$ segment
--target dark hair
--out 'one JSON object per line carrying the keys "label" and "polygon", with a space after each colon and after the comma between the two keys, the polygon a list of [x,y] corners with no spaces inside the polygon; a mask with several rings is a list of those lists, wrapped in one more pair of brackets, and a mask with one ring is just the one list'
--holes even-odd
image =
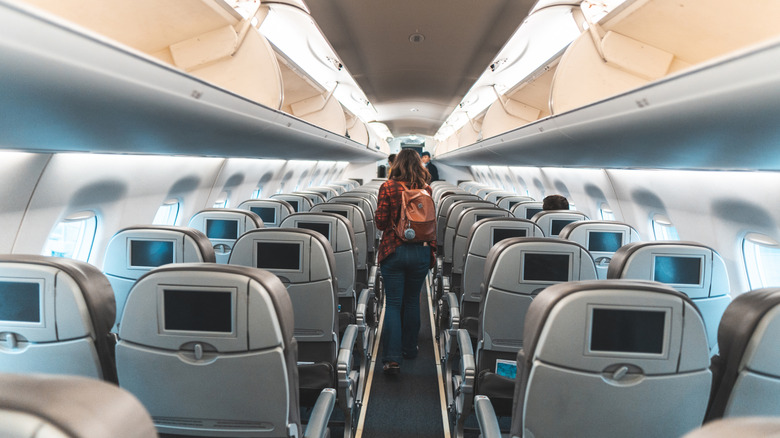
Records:
{"label": "dark hair", "polygon": [[427,156],[430,157],[430,153],[427,151],[421,153],[421,157]]}
{"label": "dark hair", "polygon": [[396,154],[391,154],[387,156],[388,163],[392,164],[393,163],[395,158],[396,158]]}
{"label": "dark hair", "polygon": [[430,180],[430,175],[423,165],[419,155],[414,149],[403,149],[397,155],[391,167],[391,179],[410,183],[412,188],[424,188]]}
{"label": "dark hair", "polygon": [[568,201],[564,196],[556,194],[557,195],[549,195],[543,199],[543,210],[569,210],[569,205]]}

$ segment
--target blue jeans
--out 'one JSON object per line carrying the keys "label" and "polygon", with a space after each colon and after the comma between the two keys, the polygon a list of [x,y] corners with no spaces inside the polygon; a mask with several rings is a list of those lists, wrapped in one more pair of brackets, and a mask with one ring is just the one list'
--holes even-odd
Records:
{"label": "blue jeans", "polygon": [[430,247],[421,245],[401,245],[389,256],[382,261],[380,268],[383,279],[385,294],[385,310],[383,332],[383,353],[382,362],[394,362],[401,363],[403,354],[411,358],[417,355],[418,336],[421,324],[419,298],[422,286],[429,269],[431,253]]}

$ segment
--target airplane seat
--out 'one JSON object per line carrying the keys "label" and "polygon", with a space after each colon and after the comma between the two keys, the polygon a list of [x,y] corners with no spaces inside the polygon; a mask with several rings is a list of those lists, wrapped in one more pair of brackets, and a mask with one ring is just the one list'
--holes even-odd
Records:
{"label": "airplane seat", "polygon": [[[523,334],[527,311],[536,296],[546,288],[558,283],[597,279],[595,263],[585,248],[577,243],[554,238],[514,237],[499,241],[488,251],[480,292],[480,300],[477,318],[477,334],[476,353],[472,353],[472,341],[466,330],[459,330],[456,335],[457,349],[460,353],[461,374],[452,377],[452,390],[454,405],[459,408],[455,418],[456,430],[462,430],[465,419],[470,415],[474,395],[488,396],[499,415],[510,415],[515,381],[509,365],[514,362],[517,353],[524,345]],[[448,373],[456,368],[447,361]],[[470,370],[462,365],[475,364]]]}
{"label": "airplane seat", "polygon": [[237,209],[214,208],[202,210],[194,215],[189,222],[189,226],[203,232],[211,242],[214,248],[216,263],[227,264],[233,245],[240,235],[250,230],[264,227],[263,223],[259,216],[253,212],[247,210]]}
{"label": "airplane seat", "polygon": [[622,246],[614,255],[609,265],[607,275],[607,279],[629,279],[650,280],[668,284],[691,298],[701,312],[707,332],[711,354],[717,354],[717,332],[720,319],[731,300],[729,282],[726,266],[720,255],[713,249],[697,242],[674,241],[654,241],[650,242],[635,242]]}
{"label": "airplane seat", "polygon": [[561,231],[558,237],[564,239],[574,241],[588,248],[596,263],[599,279],[606,279],[608,265],[615,251],[625,244],[640,241],[641,239],[636,229],[626,223],[614,221],[588,220],[590,221],[579,221],[566,225]]}
{"label": "airplane seat", "polygon": [[122,320],[116,350],[117,369],[120,386],[135,395],[151,414],[159,433],[177,435],[239,436],[285,436],[300,428],[298,381],[298,344],[294,337],[293,305],[283,283],[271,272],[249,267],[213,264],[173,264],[154,269],[140,278],[129,294]]}
{"label": "airplane seat", "polygon": [[272,199],[281,200],[286,202],[293,208],[293,212],[306,212],[311,208],[312,204],[308,197],[304,196],[300,194],[286,193],[280,193],[269,196]]}
{"label": "airplane seat", "polygon": [[372,266],[376,264],[376,249],[378,246],[378,239],[381,233],[376,229],[374,221],[374,214],[375,208],[368,199],[358,196],[353,196],[349,194],[345,194],[334,198],[330,201],[337,203],[344,203],[354,205],[360,208],[363,212],[366,225],[366,233],[368,238],[367,243],[368,258]]}
{"label": "airplane seat", "polygon": [[523,347],[517,354],[517,380],[510,433],[514,436],[576,436],[580,437],[679,436],[699,426],[703,419],[711,384],[707,340],[701,316],[690,298],[668,286],[652,282],[628,280],[597,280],[558,284],[545,289],[531,304],[525,319]]}
{"label": "airplane seat", "polygon": [[139,225],[123,229],[114,234],[107,246],[103,264],[103,272],[111,284],[115,296],[116,306],[116,318],[112,331],[117,332],[127,295],[138,278],[155,267],[171,263],[216,262],[215,252],[210,241],[205,234],[193,228],[169,226]]}
{"label": "airplane seat", "polygon": [[743,293],[735,298],[729,305],[723,314],[718,331],[719,355],[712,358],[713,387],[711,400],[707,415],[707,421],[723,417],[772,416],[780,416],[780,360],[778,356],[777,341],[780,337],[780,288],[766,288]]}
{"label": "airplane seat", "polygon": [[318,193],[324,197],[326,202],[332,198],[340,194],[338,190],[332,187],[322,186],[313,186],[306,189],[307,192],[314,192]]}
{"label": "airplane seat", "polygon": [[444,232],[446,229],[447,214],[452,205],[457,201],[472,200],[479,201],[480,199],[475,195],[468,193],[455,193],[443,196],[437,205],[437,242],[443,242],[444,238]]}
{"label": "airplane seat", "polygon": [[501,190],[500,189],[490,186],[485,186],[477,189],[475,193],[480,199],[486,200],[486,199],[490,193],[497,191]]}
{"label": "airplane seat", "polygon": [[[347,414],[356,405],[350,401],[361,396],[357,386],[363,383],[361,376],[353,373],[352,351],[356,341],[364,342],[356,337],[363,332],[359,327],[352,325],[345,328],[343,336],[339,337],[339,299],[335,257],[330,244],[323,234],[309,229],[284,227],[271,229],[256,229],[241,236],[237,242],[229,264],[260,268],[276,275],[285,287],[291,301],[294,315],[294,333],[298,346],[301,402],[302,406],[311,406],[322,389],[330,386],[339,390],[339,405]],[[343,358],[339,349],[351,351],[349,355]],[[357,366],[362,372],[366,361],[360,361]]]}
{"label": "airplane seat", "polygon": [[492,202],[497,204],[499,198],[505,197],[506,196],[510,196],[515,194],[514,192],[510,192],[505,190],[495,190],[488,193],[487,194],[485,198],[486,201]]}
{"label": "airplane seat", "polygon": [[238,205],[238,209],[248,210],[258,215],[262,221],[264,227],[278,227],[282,220],[287,216],[295,212],[291,204],[286,201],[279,199],[251,199],[245,201]]}
{"label": "airplane seat", "polygon": [[327,201],[327,196],[319,192],[306,189],[307,190],[302,190],[293,192],[293,194],[297,194],[306,197],[311,202],[312,206],[317,204],[322,203]]}
{"label": "airplane seat", "polygon": [[735,437],[746,438],[759,438],[776,437],[780,436],[780,418],[774,417],[762,417],[752,416],[750,417],[735,417],[716,420],[705,424],[701,428],[694,430],[683,436],[683,438],[731,438]]}
{"label": "airplane seat", "polygon": [[532,220],[534,216],[538,213],[543,211],[543,201],[517,201],[510,209],[514,216],[518,218]]}
{"label": "airplane seat", "polygon": [[514,195],[503,196],[498,199],[495,203],[501,208],[506,209],[511,211],[514,206],[520,202],[526,201],[534,202],[533,198],[528,196],[524,196],[513,194]]}
{"label": "airplane seat", "polygon": [[83,438],[104,437],[127,438],[157,438],[157,433],[151,418],[143,406],[134,396],[112,384],[82,377],[70,376],[0,374],[0,436],[7,438]]}
{"label": "airplane seat", "polygon": [[368,237],[366,231],[366,221],[363,211],[358,207],[352,204],[332,202],[315,205],[310,212],[332,213],[343,216],[348,220],[352,227],[355,239],[354,243],[357,249],[357,262],[356,267],[357,271],[356,290],[362,290],[367,286],[368,268],[371,262],[368,258]]}
{"label": "airplane seat", "polygon": [[38,373],[75,375],[117,382],[113,356],[113,338],[110,333],[115,319],[116,306],[111,284],[99,269],[87,263],[71,259],[34,255],[0,255],[0,373]]}
{"label": "airplane seat", "polygon": [[572,210],[550,210],[538,212],[530,219],[537,223],[542,229],[547,237],[558,237],[562,229],[567,225],[577,221],[586,221],[590,219],[584,213]]}

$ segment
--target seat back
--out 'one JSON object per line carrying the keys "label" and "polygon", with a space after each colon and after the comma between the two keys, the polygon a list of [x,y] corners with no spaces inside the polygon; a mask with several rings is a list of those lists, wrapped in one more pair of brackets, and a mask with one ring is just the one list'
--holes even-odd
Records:
{"label": "seat back", "polygon": [[298,194],[308,198],[312,205],[314,205],[328,201],[325,195],[316,191],[312,191],[307,189],[308,190],[304,190],[293,192],[293,194]]}
{"label": "seat back", "polygon": [[[453,257],[452,274],[462,274],[465,261],[468,241],[470,233],[474,225],[479,221],[491,218],[504,218],[513,217],[509,211],[500,209],[496,207],[480,207],[476,208],[470,208],[462,211],[459,216],[455,229],[455,235],[453,243]],[[460,286],[459,280],[455,285]]]}
{"label": "seat back", "polygon": [[340,194],[339,190],[332,187],[322,186],[314,186],[312,187],[308,187],[305,191],[311,192],[315,192],[320,194],[325,197],[326,202],[332,198]]}
{"label": "seat back", "polygon": [[297,345],[293,337],[293,311],[289,296],[280,280],[269,272],[254,268],[213,264],[176,264],[155,269],[141,278],[130,292],[120,327],[116,358],[120,386],[134,394],[151,414],[160,433],[219,436],[283,436],[291,425],[300,425],[297,373]]}
{"label": "seat back", "polygon": [[358,271],[367,269],[368,258],[368,236],[366,232],[366,220],[363,212],[358,206],[347,203],[328,202],[314,206],[310,212],[331,213],[340,215],[346,218],[351,224],[355,239],[355,245],[357,249],[357,266]]}
{"label": "seat back", "polygon": [[110,331],[115,319],[115,298],[109,282],[98,269],[87,263],[69,259],[32,255],[0,255],[0,350],[0,372],[17,373],[40,373],[77,375],[116,382],[116,378],[109,336]]}
{"label": "seat back", "polygon": [[374,210],[376,210],[378,203],[378,189],[373,189],[364,187],[360,187],[360,188],[347,192],[342,196],[349,196],[363,198],[367,200],[371,205]]}
{"label": "seat back", "polygon": [[441,198],[437,205],[437,243],[440,247],[444,239],[444,235],[446,228],[448,213],[450,208],[455,202],[469,200],[479,201],[481,199],[475,195],[468,193],[457,193],[451,195],[445,196]]}
{"label": "seat back", "polygon": [[206,209],[195,214],[189,221],[189,226],[203,232],[211,242],[215,252],[216,263],[226,264],[229,258],[234,243],[240,235],[250,230],[263,227],[262,221],[258,215],[248,210],[234,209]]}
{"label": "seat back", "polygon": [[717,332],[720,319],[731,300],[728,276],[724,261],[714,249],[698,243],[679,241],[655,241],[651,242],[637,242],[622,246],[613,256],[608,268],[607,279],[629,279],[652,280],[667,284],[691,298],[701,312],[707,332],[711,353],[717,353]]}
{"label": "seat back", "polygon": [[549,210],[540,212],[533,216],[531,219],[541,227],[547,237],[557,237],[565,226],[574,222],[588,220],[590,219],[583,213],[571,210]]}
{"label": "seat back", "polygon": [[379,233],[374,222],[374,214],[375,208],[368,199],[358,196],[353,196],[349,194],[345,194],[334,198],[331,201],[333,202],[351,204],[360,208],[363,212],[366,223],[366,232],[368,237],[368,253],[370,254],[369,259],[373,265],[374,256],[378,243]]}
{"label": "seat back", "polygon": [[497,203],[498,199],[506,196],[510,196],[515,194],[514,192],[510,192],[505,190],[495,190],[487,193],[485,197],[485,200],[490,202]]}
{"label": "seat back", "polygon": [[499,198],[496,202],[499,208],[503,208],[511,211],[514,206],[520,202],[529,201],[534,202],[533,198],[528,196],[514,195],[507,195]]}
{"label": "seat back", "polygon": [[510,208],[510,210],[515,217],[525,219],[531,220],[536,214],[543,211],[543,205],[542,201],[519,201]]}
{"label": "seat back", "polygon": [[307,212],[311,208],[312,204],[308,197],[304,196],[300,194],[288,193],[284,193],[282,194],[277,194],[271,195],[271,199],[281,200],[286,202],[293,208],[293,212]]}
{"label": "seat back", "polygon": [[278,199],[253,199],[242,202],[237,208],[251,211],[259,216],[263,223],[263,227],[278,227],[282,220],[287,216],[295,212],[291,204],[286,201]]}
{"label": "seat back", "polygon": [[699,426],[703,419],[711,383],[707,341],[701,316],[689,298],[667,286],[651,282],[603,280],[560,284],[546,289],[531,304],[525,320],[524,347],[517,357],[517,381],[511,430],[513,434],[535,436],[619,437],[634,436],[679,436]]}
{"label": "seat back", "polygon": [[151,418],[142,405],[135,397],[115,385],[87,378],[68,376],[1,374],[0,379],[0,436],[8,438],[88,438],[99,437],[132,438],[157,438],[157,433]]}
{"label": "seat back", "polygon": [[451,265],[453,260],[453,248],[455,237],[457,224],[460,218],[460,214],[467,209],[479,207],[486,208],[496,208],[495,204],[482,200],[464,200],[453,203],[450,207],[446,215],[446,227],[443,236],[443,242],[437,241],[438,248],[443,249],[443,262]]}
{"label": "seat back", "polygon": [[485,186],[487,187],[482,187],[477,190],[475,194],[481,198],[482,199],[486,199],[489,194],[493,192],[500,191],[498,188],[490,186]]}
{"label": "seat back", "polygon": [[767,288],[748,292],[737,296],[726,309],[721,320],[718,331],[719,356],[713,359],[713,384],[712,399],[707,416],[707,421],[722,417],[749,416],[780,416],[780,361],[778,355],[777,341],[780,337],[780,288]]}
{"label": "seat back", "polygon": [[558,237],[576,242],[588,248],[596,263],[599,279],[606,279],[608,265],[615,251],[625,244],[641,241],[638,231],[626,223],[614,221],[600,221],[590,220],[588,221],[579,221],[568,224],[561,231]]}
{"label": "seat back", "polygon": [[115,296],[116,306],[116,319],[114,323],[113,331],[117,331],[128,293],[139,277],[152,269],[168,263],[186,263],[205,262],[212,263],[216,261],[214,249],[205,234],[193,228],[186,227],[158,226],[149,225],[128,227],[116,233],[108,243],[103,264],[103,272],[111,284]]}

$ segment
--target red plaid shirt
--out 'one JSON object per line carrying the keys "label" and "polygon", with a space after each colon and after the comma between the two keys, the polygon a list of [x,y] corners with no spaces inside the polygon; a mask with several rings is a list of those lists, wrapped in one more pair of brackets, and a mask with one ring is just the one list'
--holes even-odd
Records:
{"label": "red plaid shirt", "polygon": [[[403,243],[393,230],[394,225],[399,220],[401,211],[401,193],[404,189],[401,183],[391,179],[382,184],[379,190],[378,203],[377,209],[375,213],[375,226],[383,232],[378,251],[378,261],[380,262],[393,253]],[[431,268],[435,265],[436,240],[428,242],[431,249]],[[432,195],[432,190],[429,185],[424,188]]]}

